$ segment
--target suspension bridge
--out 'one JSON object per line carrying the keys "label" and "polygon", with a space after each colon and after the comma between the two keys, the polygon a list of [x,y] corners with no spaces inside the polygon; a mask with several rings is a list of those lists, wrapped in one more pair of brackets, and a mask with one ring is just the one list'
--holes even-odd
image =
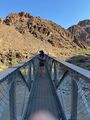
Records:
{"label": "suspension bridge", "polygon": [[40,111],[46,111],[50,113],[58,119],[56,120],[90,120],[90,71],[84,69],[64,61],[61,61],[56,58],[51,57],[47,55],[45,55],[46,59],[44,67],[39,67],[39,61],[37,55],[35,56],[34,56],[29,60],[24,63],[19,64],[8,69],[1,73],[0,74],[0,120],[28,120],[29,117],[33,114]]}

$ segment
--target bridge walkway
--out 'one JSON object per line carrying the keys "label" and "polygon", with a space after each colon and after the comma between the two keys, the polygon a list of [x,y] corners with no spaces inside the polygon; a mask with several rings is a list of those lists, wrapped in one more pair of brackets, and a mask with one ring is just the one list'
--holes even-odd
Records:
{"label": "bridge walkway", "polygon": [[28,117],[33,114],[40,111],[47,111],[54,115],[56,118],[60,118],[60,109],[58,105],[58,102],[55,95],[54,85],[53,84],[49,74],[46,68],[47,67],[42,67],[44,68],[39,68],[39,69],[36,76],[35,80],[33,84],[33,89],[32,87],[31,94],[29,100],[29,104],[27,112],[27,115]]}

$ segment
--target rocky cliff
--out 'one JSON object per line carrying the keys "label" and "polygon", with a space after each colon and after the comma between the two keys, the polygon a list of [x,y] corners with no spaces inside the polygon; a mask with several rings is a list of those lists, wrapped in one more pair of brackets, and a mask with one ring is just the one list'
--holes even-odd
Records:
{"label": "rocky cliff", "polygon": [[31,14],[27,13],[21,12],[17,14],[15,13],[8,15],[4,21],[6,25],[10,26],[14,26],[16,30],[22,34],[29,33],[30,33],[36,38],[41,39],[39,40],[44,41],[49,43],[53,46],[55,47],[66,48],[74,48],[83,47],[83,44],[81,43],[76,39],[74,37],[71,33],[60,26],[56,24],[51,21],[42,19],[39,17],[33,17]]}
{"label": "rocky cliff", "polygon": [[[32,54],[37,52],[41,49],[45,50],[48,54],[52,54],[55,56],[56,54],[60,56],[61,55],[62,60],[64,55],[64,57],[71,56],[73,53],[73,51],[75,51],[81,48],[85,48],[86,47],[84,43],[80,40],[78,39],[81,39],[74,34],[79,33],[76,31],[72,30],[72,28],[70,28],[67,30],[65,29],[53,22],[48,20],[42,19],[39,17],[33,17],[31,14],[27,13],[21,12],[19,13],[13,13],[9,14],[3,21],[0,17],[0,65],[1,63],[6,64],[12,64],[17,62],[18,60],[21,61],[21,60],[29,58]],[[81,25],[78,25],[78,26],[81,31],[81,26],[86,26],[79,23]],[[88,34],[89,32],[89,30],[85,30],[87,31]],[[90,36],[86,37],[89,38],[89,37]],[[76,27],[77,29],[77,26]],[[71,53],[72,51],[72,54]]]}
{"label": "rocky cliff", "polygon": [[75,38],[82,42],[87,43],[85,44],[90,45],[90,20],[82,20],[84,21],[80,21],[77,25],[72,26],[68,28],[69,32],[70,32],[74,35],[72,36],[75,36]]}

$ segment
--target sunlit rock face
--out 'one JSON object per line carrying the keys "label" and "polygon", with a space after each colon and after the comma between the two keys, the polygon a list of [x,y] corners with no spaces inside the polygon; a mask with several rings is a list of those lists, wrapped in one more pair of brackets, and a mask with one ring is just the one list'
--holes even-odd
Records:
{"label": "sunlit rock face", "polygon": [[13,26],[14,26],[16,30],[22,34],[29,33],[30,33],[36,38],[40,39],[42,41],[47,42],[53,46],[53,47],[64,48],[74,48],[83,47],[83,45],[79,43],[77,39],[75,39],[75,37],[67,30],[63,28],[59,25],[58,26],[55,22],[54,24],[53,22],[48,20],[42,19],[39,17],[33,17],[31,14],[23,12],[19,12],[21,13],[13,13],[8,15],[4,21],[6,25]]}
{"label": "sunlit rock face", "polygon": [[3,20],[4,19],[0,18],[0,24],[3,24]]}

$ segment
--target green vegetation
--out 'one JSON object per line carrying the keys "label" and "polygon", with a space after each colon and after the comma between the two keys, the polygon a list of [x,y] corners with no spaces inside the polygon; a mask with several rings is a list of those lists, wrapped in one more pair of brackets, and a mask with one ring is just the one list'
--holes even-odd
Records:
{"label": "green vegetation", "polygon": [[86,48],[88,49],[81,49],[78,51],[76,51],[73,55],[71,64],[72,63],[76,65],[79,66],[88,70],[90,70],[90,47]]}
{"label": "green vegetation", "polygon": [[78,51],[76,51],[76,55],[90,55],[90,47],[89,47],[85,49],[81,49]]}
{"label": "green vegetation", "polygon": [[15,65],[19,63],[21,61],[17,58],[13,58],[11,62],[12,65]]}
{"label": "green vegetation", "polygon": [[90,70],[90,47],[89,47],[85,49],[74,50],[70,49],[63,49],[59,50],[58,54],[57,52],[57,57],[59,57],[61,59],[68,61],[70,61],[70,63],[74,64],[83,68]]}

